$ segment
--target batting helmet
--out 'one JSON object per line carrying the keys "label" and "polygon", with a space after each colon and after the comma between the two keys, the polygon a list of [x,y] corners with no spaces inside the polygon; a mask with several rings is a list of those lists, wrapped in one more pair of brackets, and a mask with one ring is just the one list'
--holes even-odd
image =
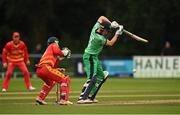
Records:
{"label": "batting helmet", "polygon": [[51,43],[55,43],[55,41],[56,41],[60,42],[59,41],[57,37],[49,37],[47,41],[47,45],[50,45]]}
{"label": "batting helmet", "polygon": [[100,28],[107,30],[110,30],[111,28],[111,24],[110,23],[105,21],[105,22],[100,23]]}

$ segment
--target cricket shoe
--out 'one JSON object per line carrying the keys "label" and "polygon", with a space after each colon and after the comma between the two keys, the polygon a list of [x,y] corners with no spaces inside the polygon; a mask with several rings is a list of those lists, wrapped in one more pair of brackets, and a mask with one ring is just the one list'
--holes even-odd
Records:
{"label": "cricket shoe", "polygon": [[36,88],[31,86],[27,89],[30,91],[32,91],[36,90]]}
{"label": "cricket shoe", "polygon": [[92,103],[98,103],[99,101],[95,99],[91,100],[94,102]]}
{"label": "cricket shoe", "polygon": [[2,92],[6,92],[7,91],[4,87],[2,90]]}
{"label": "cricket shoe", "polygon": [[47,102],[46,102],[38,97],[36,99],[36,104],[39,105],[47,105]]}
{"label": "cricket shoe", "polygon": [[63,100],[61,100],[57,103],[60,105],[72,105],[73,103],[74,102]]}
{"label": "cricket shoe", "polygon": [[83,99],[79,100],[78,99],[77,104],[90,104],[94,102],[90,99],[81,100]]}
{"label": "cricket shoe", "polygon": [[99,101],[98,100],[89,98],[90,101],[91,99],[92,103],[98,103]]}

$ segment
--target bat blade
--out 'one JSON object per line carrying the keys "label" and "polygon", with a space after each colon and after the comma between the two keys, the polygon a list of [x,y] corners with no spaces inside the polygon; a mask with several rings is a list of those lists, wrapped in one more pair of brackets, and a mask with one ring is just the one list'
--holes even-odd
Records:
{"label": "bat blade", "polygon": [[147,40],[136,35],[124,29],[123,31],[125,34],[138,41],[148,43],[148,40]]}

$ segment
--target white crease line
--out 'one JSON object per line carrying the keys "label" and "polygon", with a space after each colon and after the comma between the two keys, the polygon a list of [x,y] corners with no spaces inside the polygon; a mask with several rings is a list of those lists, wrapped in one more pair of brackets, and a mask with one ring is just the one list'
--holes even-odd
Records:
{"label": "white crease line", "polygon": [[[76,103],[73,105],[78,106],[103,106],[107,105],[105,106],[112,105],[141,105],[156,104],[180,104],[180,99],[171,99],[167,100],[137,100],[121,101],[115,101],[101,102],[94,104],[76,104]],[[32,105],[36,105],[35,101],[34,103],[28,103],[24,102],[26,103],[20,103],[22,102],[19,103],[15,102],[14,104],[13,102],[9,104],[14,105],[18,105],[22,104],[22,105],[26,104],[27,106],[27,104]],[[57,105],[57,104],[52,102],[48,102],[48,105]],[[0,105],[5,105],[10,103],[0,103]]]}
{"label": "white crease line", "polygon": [[[163,95],[99,95],[96,97],[103,98],[115,98],[122,97],[120,98],[127,97],[179,97],[180,99],[180,94],[178,94],[174,95],[174,94],[167,95],[161,94]],[[17,96],[19,97],[15,96],[17,97],[1,97],[0,100],[12,100],[16,99],[20,100],[27,99],[33,99],[37,97],[35,96],[26,96],[28,97],[21,96],[23,97]],[[57,98],[56,97],[56,95],[52,96],[48,96],[47,99]],[[68,98],[78,98],[78,96],[71,96]]]}

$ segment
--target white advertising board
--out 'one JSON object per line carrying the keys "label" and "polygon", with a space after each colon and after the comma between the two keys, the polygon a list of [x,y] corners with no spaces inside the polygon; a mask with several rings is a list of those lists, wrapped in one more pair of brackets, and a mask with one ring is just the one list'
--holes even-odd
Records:
{"label": "white advertising board", "polygon": [[134,77],[137,78],[180,78],[180,56],[134,56],[133,59],[133,65],[136,70],[136,73],[134,73]]}

